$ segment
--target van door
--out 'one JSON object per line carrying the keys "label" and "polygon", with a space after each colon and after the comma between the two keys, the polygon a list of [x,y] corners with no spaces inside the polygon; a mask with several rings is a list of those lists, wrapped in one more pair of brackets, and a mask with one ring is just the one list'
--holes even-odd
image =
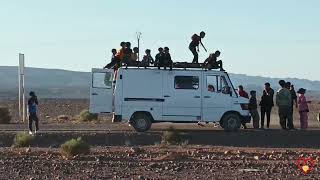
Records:
{"label": "van door", "polygon": [[209,122],[219,122],[224,113],[231,109],[230,108],[232,100],[232,94],[229,92],[232,92],[231,88],[232,88],[228,83],[228,82],[225,76],[224,75],[206,74],[205,72],[204,76],[203,81],[204,79],[203,86],[203,93],[202,91],[203,97],[202,103],[203,111],[202,109],[203,120]]}
{"label": "van door", "polygon": [[112,69],[92,69],[91,77],[90,96],[90,106],[89,111],[92,113],[111,113],[113,110],[113,83],[112,85],[113,79],[113,74],[114,74]]}
{"label": "van door", "polygon": [[197,71],[192,72],[188,71],[165,71],[163,81],[164,92],[163,93],[164,97],[163,110],[163,119],[169,121],[197,121],[201,119],[201,80],[202,82],[201,72]]}

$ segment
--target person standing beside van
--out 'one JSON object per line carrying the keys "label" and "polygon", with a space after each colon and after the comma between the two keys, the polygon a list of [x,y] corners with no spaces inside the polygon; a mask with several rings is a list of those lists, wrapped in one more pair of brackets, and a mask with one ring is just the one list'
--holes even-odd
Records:
{"label": "person standing beside van", "polygon": [[254,129],[258,129],[259,127],[259,118],[260,120],[259,114],[257,108],[258,107],[257,102],[256,95],[256,91],[250,91],[250,95],[251,95],[249,102],[249,110],[251,114],[253,121],[253,127]]}
{"label": "person standing beside van", "polygon": [[300,120],[300,127],[303,131],[304,130],[308,128],[308,115],[309,111],[308,102],[305,97],[306,89],[302,88],[301,87],[298,91],[298,97],[299,95],[298,101],[299,107],[298,105],[299,110]]}
{"label": "person standing beside van", "polygon": [[207,53],[207,51],[202,42],[202,40],[205,36],[205,32],[201,31],[203,32],[200,32],[200,35],[194,34],[191,39],[192,39],[191,43],[189,45],[189,49],[192,53],[194,57],[192,63],[198,63],[198,57],[199,47],[200,43],[201,45],[205,50]]}
{"label": "person standing beside van", "polygon": [[[249,95],[248,94],[244,89],[242,85],[239,85],[238,88],[238,93],[240,97],[243,97],[249,99]],[[243,122],[242,125],[244,129],[247,129],[246,123]]]}
{"label": "person standing beside van", "polygon": [[270,128],[271,112],[274,105],[274,99],[273,101],[274,95],[274,91],[271,87],[270,83],[266,82],[268,83],[265,83],[265,89],[263,90],[263,94],[261,98],[260,104],[261,110],[261,129],[264,129],[265,121],[265,115],[267,118],[267,126],[268,130]]}
{"label": "person standing beside van", "polygon": [[[284,130],[288,130],[287,127],[287,122],[291,120],[289,119],[292,119],[291,114],[291,109],[290,111],[291,105],[291,95],[290,91],[286,88],[286,83],[284,80],[280,80],[278,84],[282,87],[277,91],[276,98],[276,103],[279,108],[279,115],[281,128]],[[288,127],[289,129],[292,127]]]}
{"label": "person standing beside van", "polygon": [[36,94],[32,91],[29,93],[30,97],[28,100],[28,105],[29,121],[29,134],[33,134],[32,128],[33,122],[34,120],[35,124],[35,135],[39,129],[39,120],[37,114],[38,100]]}

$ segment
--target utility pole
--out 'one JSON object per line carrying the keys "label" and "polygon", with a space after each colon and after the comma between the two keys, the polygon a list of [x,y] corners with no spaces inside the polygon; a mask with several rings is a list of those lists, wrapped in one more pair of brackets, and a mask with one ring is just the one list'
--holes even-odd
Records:
{"label": "utility pole", "polygon": [[142,33],[141,32],[137,32],[137,36],[138,48],[138,61],[140,61],[140,41]]}

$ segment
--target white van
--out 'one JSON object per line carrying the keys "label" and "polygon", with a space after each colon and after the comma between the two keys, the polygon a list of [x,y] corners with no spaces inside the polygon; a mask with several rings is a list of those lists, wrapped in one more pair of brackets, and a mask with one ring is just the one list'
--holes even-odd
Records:
{"label": "white van", "polygon": [[[110,69],[92,69],[92,76],[90,104],[90,113],[113,113],[113,122],[127,121],[139,132],[148,131],[153,123],[167,122],[180,123],[217,122],[227,131],[234,131],[240,128],[242,122],[248,123],[252,120],[248,110],[248,99],[243,98],[238,96],[226,72],[211,70],[207,71],[200,69],[187,69],[159,70],[156,68],[143,68],[131,67],[119,69],[114,79],[114,71]],[[208,91],[208,85],[214,86],[214,90]]]}

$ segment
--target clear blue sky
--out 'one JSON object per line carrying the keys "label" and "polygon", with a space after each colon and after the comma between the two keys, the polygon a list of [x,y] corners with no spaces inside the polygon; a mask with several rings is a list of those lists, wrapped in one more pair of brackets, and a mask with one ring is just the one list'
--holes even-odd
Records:
{"label": "clear blue sky", "polygon": [[[26,57],[26,65],[33,67],[55,68],[73,70],[89,71],[93,67],[103,67],[110,59],[110,49],[118,48],[121,41],[130,41],[136,46],[136,31],[143,32],[141,49],[151,48],[153,56],[156,54],[156,49],[161,46],[169,46],[174,61],[191,61],[192,55],[187,48],[193,33],[198,33],[202,30],[208,33],[203,42],[209,51],[213,52],[218,49],[222,52],[222,58],[225,64],[225,68],[230,72],[275,77],[294,77],[320,80],[320,22],[320,0],[314,0],[222,0],[123,0],[119,1],[113,0],[30,0],[26,1],[10,0],[0,0],[0,65],[17,66],[19,52],[24,53]],[[208,54],[201,50],[200,61],[204,60]]]}

